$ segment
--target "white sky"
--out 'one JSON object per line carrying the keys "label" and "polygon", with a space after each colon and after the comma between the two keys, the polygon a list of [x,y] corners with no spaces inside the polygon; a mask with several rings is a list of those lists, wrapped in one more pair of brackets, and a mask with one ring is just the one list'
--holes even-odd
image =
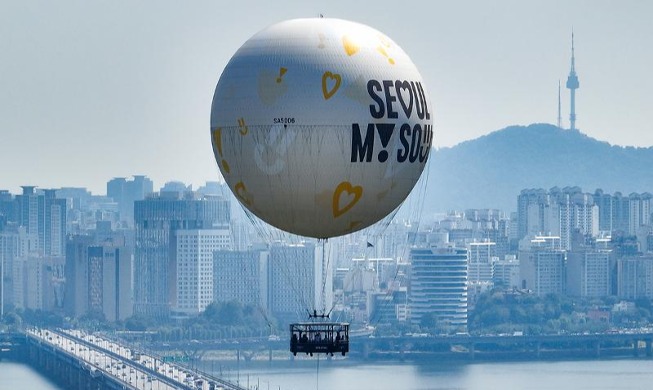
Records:
{"label": "white sky", "polygon": [[568,127],[569,93],[564,87],[570,64],[570,34],[573,26],[576,39],[576,67],[581,86],[577,93],[577,127],[590,136],[616,145],[653,146],[653,22],[653,0],[612,1],[598,0],[393,1],[389,0],[333,1],[168,1],[4,0],[0,6],[0,188],[17,193],[20,185],[36,185],[43,188],[69,186],[87,187],[97,194],[105,194],[107,181],[116,176],[148,175],[158,188],[171,179],[197,185],[220,178],[209,139],[209,117],[212,94],[223,67],[242,43],[262,28],[285,19],[322,15],[362,22],[387,34],[408,53],[426,81],[435,111],[436,147],[452,146],[513,124],[556,123],[558,79],[562,81],[563,125]]}

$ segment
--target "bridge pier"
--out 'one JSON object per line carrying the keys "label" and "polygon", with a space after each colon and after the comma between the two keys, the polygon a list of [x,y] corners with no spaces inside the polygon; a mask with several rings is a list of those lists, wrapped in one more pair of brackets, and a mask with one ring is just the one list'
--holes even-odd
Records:
{"label": "bridge pier", "polygon": [[270,347],[269,346],[268,353],[268,361],[271,362],[272,362],[273,358],[272,348]]}
{"label": "bridge pier", "polygon": [[469,354],[469,358],[470,360],[474,360],[475,358],[475,345],[472,341],[472,343],[469,343],[468,348]]}
{"label": "bridge pier", "polygon": [[646,339],[645,342],[646,346],[645,347],[645,353],[647,357],[651,357],[653,356],[652,339]]}
{"label": "bridge pier", "polygon": [[633,356],[635,357],[639,357],[639,342],[638,340],[634,340],[633,345]]}
{"label": "bridge pier", "polygon": [[539,342],[536,342],[535,350],[537,359],[540,359],[541,355],[541,342],[537,341]]}

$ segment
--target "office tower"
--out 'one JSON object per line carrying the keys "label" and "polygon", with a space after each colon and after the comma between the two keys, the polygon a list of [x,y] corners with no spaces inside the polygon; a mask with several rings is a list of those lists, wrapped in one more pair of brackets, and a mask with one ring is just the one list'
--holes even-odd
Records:
{"label": "office tower", "polygon": [[521,288],[531,290],[538,296],[543,296],[550,293],[559,294],[565,294],[566,268],[566,254],[561,245],[560,237],[551,237],[537,236],[537,237],[524,239],[520,244],[519,256],[520,270]]}
{"label": "office tower", "polygon": [[392,291],[386,291],[368,292],[367,297],[368,322],[376,324],[396,324],[407,320],[408,293],[406,287],[400,287]]}
{"label": "office tower", "polygon": [[132,181],[125,178],[115,178],[107,182],[107,196],[113,199],[118,205],[121,221],[125,222],[129,227],[133,226],[134,216],[134,202],[145,199],[147,195],[153,193],[153,184],[151,180],[145,176],[141,175],[134,175]]}
{"label": "office tower", "polygon": [[269,251],[260,249],[251,249],[249,250],[218,250],[213,253],[213,299],[217,302],[237,301],[247,305],[253,305],[268,312],[268,265]]}
{"label": "office tower", "polygon": [[177,242],[176,231],[183,230],[223,229],[229,227],[230,215],[229,201],[221,197],[203,196],[190,192],[185,193],[167,192],[153,195],[144,200],[136,201],[134,206],[135,228],[134,299],[134,312],[155,317],[167,317],[176,298],[177,272]]}
{"label": "office tower", "polygon": [[131,248],[115,245],[109,242],[102,244],[97,244],[97,240],[90,236],[73,236],[68,239],[65,271],[66,283],[64,305],[64,310],[68,315],[77,317],[89,314],[101,315],[108,321],[124,320],[133,314],[132,288],[132,252]]}
{"label": "office tower", "polygon": [[275,243],[270,247],[269,266],[268,270],[269,274],[268,290],[269,308],[274,316],[283,322],[294,322],[307,319],[307,313],[314,310],[318,312],[329,311],[331,307],[325,307],[323,297],[327,292],[326,285],[322,283],[323,279],[323,266],[321,258],[317,256],[315,244],[309,243],[295,244]]}
{"label": "office tower", "polygon": [[577,297],[592,297],[599,298],[609,296],[611,291],[610,266],[610,261],[611,251],[607,250],[588,248],[578,248],[567,253],[567,284],[566,291],[567,295]]}
{"label": "office tower", "polygon": [[176,298],[172,305],[175,312],[187,315],[196,315],[202,312],[208,305],[214,301],[214,277],[213,273],[214,251],[231,248],[231,236],[229,226],[225,226],[221,229],[180,229],[175,232],[176,240]]}
{"label": "office tower", "polygon": [[409,292],[409,301],[411,317],[411,322],[416,325],[424,325],[424,321],[435,321],[427,326],[439,328],[443,331],[466,331],[468,306],[467,297],[467,267],[468,255],[467,250],[454,248],[413,248],[410,252],[411,272]]}
{"label": "office tower", "polygon": [[43,256],[37,252],[32,252],[25,255],[20,255],[14,259],[12,268],[12,281],[13,287],[12,296],[13,300],[12,304],[18,308],[24,308],[34,310],[50,311],[62,307],[63,302],[64,272],[63,273],[65,258],[63,257]]}
{"label": "office tower", "polygon": [[623,299],[633,300],[641,298],[653,299],[653,255],[644,255],[640,256],[625,256],[617,260],[618,290],[617,295]]}

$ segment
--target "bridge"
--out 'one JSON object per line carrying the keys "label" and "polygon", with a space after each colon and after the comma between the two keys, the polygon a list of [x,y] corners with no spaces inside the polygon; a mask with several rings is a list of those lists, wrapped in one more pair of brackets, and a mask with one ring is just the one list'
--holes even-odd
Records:
{"label": "bridge", "polygon": [[[350,337],[350,354],[353,358],[368,359],[372,358],[399,359],[426,357],[436,358],[439,356],[469,360],[502,358],[501,356],[526,359],[538,359],[550,356],[574,356],[598,358],[608,356],[618,356],[653,357],[652,346],[653,332],[627,332],[621,333],[599,333],[544,335],[471,335],[433,336],[425,334],[418,334],[393,337]],[[265,354],[272,360],[272,351],[289,350],[289,340],[270,340],[266,338],[244,338],[228,340],[216,340],[165,342],[149,343],[150,348],[160,351],[179,351],[188,356],[201,357],[207,351],[233,351],[235,358],[249,360],[258,355]]]}
{"label": "bridge", "polygon": [[603,356],[644,356],[649,358],[653,356],[652,346],[653,332],[625,332],[623,333],[599,333],[540,335],[478,335],[432,336],[421,334],[397,337],[361,338],[351,340],[351,350],[359,352],[362,358],[376,357],[380,358],[393,356],[403,360],[406,354],[436,357],[440,355],[448,358],[457,357],[462,360],[474,360],[480,358],[494,359],[503,357],[529,359],[540,359],[549,356],[578,356],[599,358]]}
{"label": "bridge", "polygon": [[25,361],[65,388],[92,389],[129,389],[158,390],[192,389],[213,390],[248,390],[241,386],[211,375],[190,370],[185,367],[164,361],[159,357],[139,353],[102,337],[78,331],[71,331],[31,328],[22,333],[8,333],[0,334],[0,341],[2,357]]}

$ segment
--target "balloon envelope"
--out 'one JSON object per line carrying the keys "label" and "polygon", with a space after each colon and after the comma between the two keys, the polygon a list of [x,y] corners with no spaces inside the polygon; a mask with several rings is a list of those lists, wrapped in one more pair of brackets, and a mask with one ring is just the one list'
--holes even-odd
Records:
{"label": "balloon envelope", "polygon": [[400,205],[417,182],[428,158],[433,137],[432,122],[433,114],[426,88],[414,64],[398,45],[382,33],[365,25],[337,19],[318,18],[290,20],[273,25],[251,37],[233,56],[221,75],[215,91],[211,112],[211,135],[215,157],[224,179],[239,201],[254,214],[275,227],[302,236],[326,238],[342,235],[365,228],[385,217]]}

